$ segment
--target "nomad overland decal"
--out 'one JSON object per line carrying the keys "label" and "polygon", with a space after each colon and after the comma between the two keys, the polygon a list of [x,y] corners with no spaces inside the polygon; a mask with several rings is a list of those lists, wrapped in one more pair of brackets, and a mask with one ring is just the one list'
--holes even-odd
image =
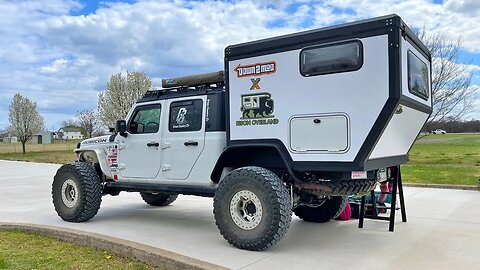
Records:
{"label": "nomad overland decal", "polygon": [[258,76],[271,74],[276,72],[276,62],[272,61],[273,62],[266,62],[258,63],[247,65],[241,65],[239,64],[234,70],[237,74],[238,78],[250,76]]}
{"label": "nomad overland decal", "polygon": [[264,125],[278,124],[279,120],[273,115],[274,109],[274,102],[272,98],[270,93],[263,92],[265,93],[261,93],[249,94],[241,95],[241,107],[242,115],[241,120],[236,121],[236,126]]}

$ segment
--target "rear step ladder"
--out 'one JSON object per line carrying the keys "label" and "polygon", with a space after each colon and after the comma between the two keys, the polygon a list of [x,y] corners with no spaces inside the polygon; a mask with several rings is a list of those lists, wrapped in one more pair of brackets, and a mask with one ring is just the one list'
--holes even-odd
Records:
{"label": "rear step ladder", "polygon": [[[392,232],[394,231],[395,220],[395,216],[396,210],[400,209],[402,216],[402,222],[407,222],[406,212],[404,198],[403,187],[402,183],[400,166],[396,166],[396,175],[393,179],[393,188],[391,192],[375,192],[373,189],[370,194],[370,197],[372,201],[371,204],[366,205],[366,195],[362,196],[360,206],[359,223],[358,227],[363,228],[365,218],[389,221],[389,231]],[[377,206],[377,202],[375,194],[392,194],[391,207],[381,206]],[[377,210],[378,209],[387,209],[390,208],[390,217],[379,216]],[[367,215],[365,213],[365,205],[373,207],[372,208],[371,214]],[[399,196],[400,202],[400,207],[396,207],[397,191]]]}

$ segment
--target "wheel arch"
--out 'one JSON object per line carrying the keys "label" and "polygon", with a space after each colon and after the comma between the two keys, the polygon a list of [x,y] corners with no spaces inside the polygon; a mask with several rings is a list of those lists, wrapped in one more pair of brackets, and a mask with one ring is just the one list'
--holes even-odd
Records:
{"label": "wheel arch", "polygon": [[78,157],[79,162],[80,161],[88,161],[84,159],[91,158],[95,164],[99,164],[101,171],[101,173],[105,175],[108,179],[113,177],[110,170],[109,166],[108,166],[105,154],[99,149],[92,149],[84,150],[76,149],[75,151]]}
{"label": "wheel arch", "polygon": [[230,167],[236,168],[250,166],[257,166],[269,169],[282,169],[287,170],[290,175],[295,179],[295,174],[291,167],[292,162],[289,156],[285,154],[279,146],[273,143],[251,144],[243,144],[231,145],[224,150],[218,159],[211,174],[211,180],[216,183],[217,183],[221,180],[223,169]]}

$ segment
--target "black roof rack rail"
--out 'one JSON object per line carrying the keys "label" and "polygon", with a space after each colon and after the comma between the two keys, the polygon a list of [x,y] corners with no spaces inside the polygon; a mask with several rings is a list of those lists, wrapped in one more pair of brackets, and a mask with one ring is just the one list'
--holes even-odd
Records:
{"label": "black roof rack rail", "polygon": [[142,98],[137,101],[137,103],[141,103],[150,101],[161,100],[171,98],[183,97],[199,95],[206,94],[212,91],[224,91],[225,87],[224,82],[217,82],[219,83],[203,84],[192,86],[183,86],[166,88],[151,90],[147,91]]}

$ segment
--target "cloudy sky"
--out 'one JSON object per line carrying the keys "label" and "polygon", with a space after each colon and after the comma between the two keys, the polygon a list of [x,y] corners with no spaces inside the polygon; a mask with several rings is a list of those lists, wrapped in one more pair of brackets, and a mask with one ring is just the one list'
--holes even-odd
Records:
{"label": "cloudy sky", "polygon": [[[72,118],[79,110],[96,108],[98,92],[103,91],[111,74],[132,70],[143,71],[152,78],[155,86],[159,86],[161,78],[222,70],[223,49],[228,45],[292,32],[394,13],[398,14],[413,28],[425,27],[428,32],[438,32],[454,38],[461,35],[463,42],[461,62],[470,64],[475,71],[474,84],[480,84],[480,37],[479,32],[480,0],[336,0],[314,1],[307,0],[293,1],[272,0],[189,1],[178,0],[166,1],[62,1],[58,0],[30,1],[10,1],[0,0],[0,129],[8,126],[8,107],[14,94],[19,92],[37,102],[40,113],[45,117],[47,129],[58,129],[62,120]],[[480,119],[480,105],[477,99],[477,110],[467,117]]]}

